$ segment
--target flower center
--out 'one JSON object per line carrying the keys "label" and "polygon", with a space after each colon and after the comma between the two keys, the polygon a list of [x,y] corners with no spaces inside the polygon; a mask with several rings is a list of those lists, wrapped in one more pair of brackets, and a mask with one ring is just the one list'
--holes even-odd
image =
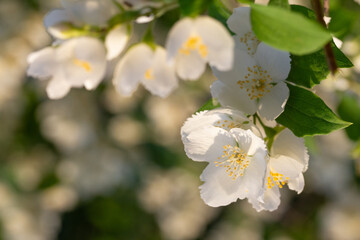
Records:
{"label": "flower center", "polygon": [[248,167],[250,160],[250,156],[247,155],[243,150],[236,146],[235,147],[228,145],[224,145],[223,147],[224,149],[222,157],[218,157],[218,161],[213,162],[215,163],[216,167],[224,167],[229,176],[234,180],[239,176],[243,176],[244,170]]}
{"label": "flower center", "polygon": [[205,58],[208,54],[208,49],[206,45],[203,42],[200,36],[192,36],[188,38],[188,39],[182,46],[179,50],[179,53],[184,55],[189,56],[191,52],[196,51],[197,51],[202,58]]}
{"label": "flower center", "polygon": [[145,79],[148,80],[154,80],[153,72],[151,68],[150,68],[148,69],[147,69],[144,75],[145,75]]}
{"label": "flower center", "polygon": [[246,89],[248,95],[251,99],[251,100],[263,97],[266,93],[270,92],[270,90],[273,86],[272,78],[271,77],[268,73],[267,71],[262,69],[261,66],[255,65],[252,67],[248,67],[248,73],[244,76],[243,80],[236,81],[238,85],[239,84],[241,89]]}
{"label": "flower center", "polygon": [[73,63],[78,66],[83,68],[86,72],[90,72],[92,69],[92,68],[89,62],[85,61],[75,58],[74,60],[73,58]]}
{"label": "flower center", "polygon": [[285,178],[285,180],[283,174],[278,173],[271,171],[270,172],[270,176],[268,176],[267,181],[267,185],[269,189],[270,189],[275,186],[275,184],[279,186],[279,188],[281,188],[288,182],[286,181],[290,179],[288,177]]}
{"label": "flower center", "polygon": [[245,44],[247,51],[248,54],[250,55],[254,55],[256,51],[257,47],[258,46],[260,42],[257,38],[253,32],[249,31],[239,38],[240,42]]}

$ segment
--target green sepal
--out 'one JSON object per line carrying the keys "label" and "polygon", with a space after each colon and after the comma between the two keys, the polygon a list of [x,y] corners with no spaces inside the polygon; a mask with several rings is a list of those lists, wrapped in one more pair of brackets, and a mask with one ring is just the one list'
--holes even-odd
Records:
{"label": "green sepal", "polygon": [[215,109],[221,107],[221,105],[216,101],[214,101],[216,100],[212,98],[208,100],[203,106],[199,108],[196,112],[200,112],[202,111]]}

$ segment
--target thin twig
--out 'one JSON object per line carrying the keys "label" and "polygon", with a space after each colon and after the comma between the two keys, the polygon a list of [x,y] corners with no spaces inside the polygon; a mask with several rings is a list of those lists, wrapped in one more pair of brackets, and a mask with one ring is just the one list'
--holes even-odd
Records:
{"label": "thin twig", "polygon": [[[331,42],[330,42],[326,44],[324,48],[327,62],[330,70],[333,75],[337,72],[338,67],[337,66],[335,58],[333,51],[331,47]],[[324,18],[324,14],[320,0],[313,0],[312,3],[318,22],[326,28],[326,24],[323,18]],[[324,6],[326,1],[327,3],[325,4],[328,4],[329,3],[325,0],[324,1]],[[328,13],[328,9],[327,7],[327,11]]]}
{"label": "thin twig", "polygon": [[329,16],[329,6],[330,8],[329,4],[330,0],[323,0],[324,12],[324,16],[330,17]]}

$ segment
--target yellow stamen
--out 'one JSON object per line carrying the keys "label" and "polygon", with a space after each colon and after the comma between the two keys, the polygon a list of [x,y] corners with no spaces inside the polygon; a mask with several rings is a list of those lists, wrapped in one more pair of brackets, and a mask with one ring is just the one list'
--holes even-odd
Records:
{"label": "yellow stamen", "polygon": [[145,79],[148,80],[153,80],[154,78],[153,74],[152,73],[152,69],[150,68],[146,70],[145,75]]}
{"label": "yellow stamen", "polygon": [[188,56],[193,51],[197,51],[202,58],[205,58],[208,54],[208,49],[206,45],[203,42],[200,36],[192,36],[188,38],[188,39],[182,46],[179,50],[179,53]]}
{"label": "yellow stamen", "polygon": [[85,61],[75,58],[74,60],[73,58],[73,63],[78,66],[83,68],[86,72],[90,72],[92,69],[92,68],[89,62]]}

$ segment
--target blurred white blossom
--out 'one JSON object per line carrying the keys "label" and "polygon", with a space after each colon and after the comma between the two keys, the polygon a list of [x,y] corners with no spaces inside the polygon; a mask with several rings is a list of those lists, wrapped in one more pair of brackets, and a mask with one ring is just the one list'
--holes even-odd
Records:
{"label": "blurred white blossom", "polygon": [[187,18],[182,19],[175,24],[170,31],[167,39],[166,48],[168,52],[168,59],[173,62],[175,62],[175,66],[178,76],[184,79],[193,80],[198,79],[205,70],[206,63],[209,62],[209,64],[223,71],[226,71],[231,69],[233,65],[233,54],[234,42],[227,30],[219,22],[212,18],[205,16],[201,16],[193,19]]}
{"label": "blurred white blossom", "polygon": [[70,91],[71,87],[84,87],[89,90],[96,88],[104,76],[106,68],[106,54],[104,46],[100,41],[95,38],[87,37],[81,37],[68,40],[62,43],[57,47],[47,47],[39,51],[33,53],[28,56],[29,67],[27,71],[27,75],[41,79],[41,80],[50,78],[46,91],[50,99],[58,99],[63,97]]}
{"label": "blurred white blossom", "polygon": [[143,84],[145,88],[155,95],[165,98],[178,86],[178,80],[175,73],[173,65],[166,62],[166,50],[160,46],[156,46],[154,50],[148,45],[144,43],[140,43],[130,48],[118,64],[115,71],[113,82],[117,90],[124,96],[131,96],[136,89],[139,83]]}

